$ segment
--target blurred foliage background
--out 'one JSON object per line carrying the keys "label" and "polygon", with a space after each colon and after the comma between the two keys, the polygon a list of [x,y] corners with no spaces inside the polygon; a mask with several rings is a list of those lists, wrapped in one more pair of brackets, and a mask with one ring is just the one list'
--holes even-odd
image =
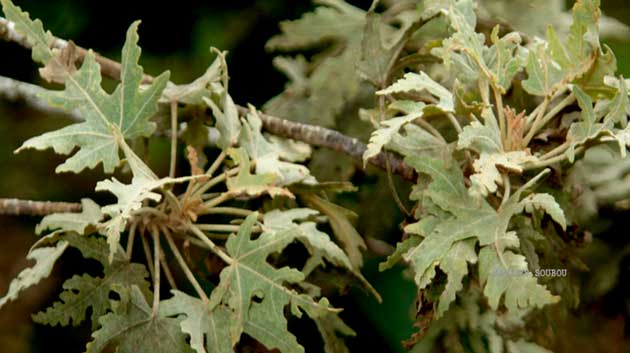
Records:
{"label": "blurred foliage background", "polygon": [[[169,69],[174,83],[189,82],[204,72],[211,60],[210,46],[229,51],[230,93],[239,104],[251,103],[260,106],[283,90],[287,78],[272,67],[273,54],[265,52],[265,42],[277,32],[280,20],[297,18],[314,7],[308,0],[257,0],[206,1],[182,0],[151,5],[140,1],[23,0],[15,2],[41,20],[53,33],[118,60],[127,27],[134,20],[141,19],[140,44],[143,49],[142,63],[146,72],[154,74]],[[572,313],[571,319],[553,329],[564,337],[553,345],[557,352],[601,352],[586,347],[608,347],[607,352],[630,352],[629,332],[624,332],[624,320],[630,321],[630,242],[627,236],[629,221],[626,213],[616,210],[604,210],[595,225],[592,244],[584,250],[584,260],[591,270],[585,277],[581,308]],[[49,117],[20,104],[0,101],[0,196],[42,200],[78,201],[82,197],[90,196],[101,204],[107,201],[93,191],[100,170],[75,174],[53,174],[54,167],[62,161],[51,152],[26,152],[14,156],[12,152],[27,138],[67,124],[63,117]],[[379,273],[376,266],[383,258],[368,253],[364,273],[384,297],[381,305],[361,291],[350,290],[350,294],[336,299],[340,306],[347,308],[341,316],[357,331],[357,337],[349,341],[350,351],[389,352],[404,352],[399,343],[413,333],[415,286],[396,270]],[[62,280],[74,272],[73,266],[80,266],[79,257],[69,253],[51,278],[0,311],[0,351],[6,353],[49,352],[53,351],[82,352],[89,337],[89,327],[65,328],[33,325],[30,314],[48,306],[57,296]],[[364,189],[363,195],[372,195],[368,200],[352,195],[341,201],[361,215],[357,224],[360,234],[394,243],[400,234],[399,223],[404,219],[393,202],[389,191],[373,173],[355,173],[352,181]],[[5,293],[9,282],[27,263],[24,256],[36,238],[33,231],[37,218],[0,217],[0,292]],[[0,75],[42,84],[28,51],[14,44],[0,42]],[[168,167],[168,142],[156,140],[150,144],[150,165],[163,175]],[[630,39],[606,42],[614,49],[621,74],[630,78]],[[603,12],[626,23],[630,23],[630,8],[625,0],[602,0]],[[328,160],[320,161],[319,166],[335,166],[342,157],[328,152]],[[309,329],[304,321],[291,322],[295,330]],[[349,1],[366,10],[372,1]],[[306,347],[320,347],[320,342],[303,342]],[[324,170],[313,170],[316,176],[326,175]]]}

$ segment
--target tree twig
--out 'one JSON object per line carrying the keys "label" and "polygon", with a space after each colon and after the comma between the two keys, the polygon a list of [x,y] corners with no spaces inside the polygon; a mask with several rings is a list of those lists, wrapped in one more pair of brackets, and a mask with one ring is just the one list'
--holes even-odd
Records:
{"label": "tree twig", "polygon": [[[337,131],[313,125],[298,123],[261,113],[260,115],[264,128],[272,134],[301,141],[311,145],[329,148],[346,154],[358,160],[362,160],[363,153],[367,149],[366,145],[357,139],[342,134]],[[382,152],[369,160],[370,163],[384,170],[387,168],[386,161],[389,160],[392,173],[400,175],[406,180],[415,181],[415,171],[394,155],[386,152]],[[15,26],[12,22],[0,17],[0,38],[14,42],[30,50],[31,46],[23,35],[15,31]],[[97,54],[95,60],[100,64],[102,74],[114,79],[119,79],[121,74],[121,65],[117,62]],[[51,47],[62,49],[69,45],[66,40],[55,38],[52,43]],[[87,54],[87,49],[76,46],[76,51],[80,61]],[[246,114],[249,110],[245,107],[236,105],[241,114]],[[154,78],[149,75],[144,75],[143,81],[148,83]],[[31,98],[36,99],[37,95],[29,95],[28,103],[32,102]]]}
{"label": "tree twig", "polygon": [[54,213],[62,213],[81,212],[82,208],[80,203],[57,202],[14,199],[0,198],[0,215],[21,215],[42,216]]}

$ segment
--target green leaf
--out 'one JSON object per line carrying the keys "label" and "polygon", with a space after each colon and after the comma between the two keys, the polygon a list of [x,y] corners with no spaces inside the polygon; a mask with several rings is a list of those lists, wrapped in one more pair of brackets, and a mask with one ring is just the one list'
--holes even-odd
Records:
{"label": "green leaf", "polygon": [[426,91],[437,98],[438,102],[435,106],[446,112],[453,112],[454,108],[453,97],[450,91],[432,79],[424,72],[420,71],[420,74],[412,73],[406,73],[403,78],[400,79],[390,86],[385,89],[378,91],[377,94],[382,95],[388,95],[396,93],[409,92],[415,91],[420,92]]}
{"label": "green leaf", "polygon": [[311,256],[304,267],[303,273],[308,274],[317,266],[325,266],[324,259],[335,266],[343,268],[352,273],[375,297],[380,302],[381,298],[378,293],[352,264],[349,258],[338,245],[331,241],[330,237],[325,233],[317,229],[315,222],[309,221],[296,222],[319,214],[319,212],[308,208],[297,208],[284,211],[275,210],[265,213],[263,220],[263,228],[265,231],[276,232],[295,230],[295,238],[304,244]]}
{"label": "green leaf", "polygon": [[458,136],[457,147],[459,149],[469,148],[479,154],[484,153],[498,153],[503,151],[500,135],[500,131],[494,114],[488,109],[484,109],[482,113],[482,118],[485,120],[483,124],[478,121],[474,121],[470,124],[464,127],[462,131]]}
{"label": "green leaf", "polygon": [[219,53],[219,55],[208,68],[205,73],[190,83],[181,85],[177,85],[169,81],[162,93],[160,100],[161,103],[169,103],[173,101],[186,104],[195,105],[201,105],[204,103],[203,98],[209,98],[211,93],[209,86],[213,83],[220,81],[221,77],[221,70],[226,70],[226,68],[221,65],[225,62],[221,59],[226,53]]}
{"label": "green leaf", "polygon": [[523,59],[514,53],[521,42],[521,38],[518,32],[509,33],[501,38],[498,37],[499,29],[499,25],[496,25],[491,34],[491,40],[493,45],[489,50],[485,60],[493,75],[492,79],[495,83],[501,93],[505,94],[510,87],[514,78],[518,72],[520,72],[525,63]]}
{"label": "green leaf", "polygon": [[247,116],[247,120],[243,122],[243,124],[238,141],[240,146],[245,148],[252,161],[255,162],[256,175],[273,175],[277,186],[286,186],[297,183],[302,183],[313,184],[317,182],[305,166],[281,160],[282,156],[286,158],[287,154],[278,142],[274,143],[270,142],[262,133],[262,122],[255,108],[250,105],[250,111]]}
{"label": "green leaf", "polygon": [[96,186],[96,191],[109,191],[117,197],[119,202],[103,207],[102,212],[111,218],[102,225],[110,247],[110,261],[111,261],[118,246],[119,246],[120,234],[125,230],[128,220],[133,216],[133,212],[141,208],[144,200],[151,200],[157,202],[161,200],[161,194],[151,191],[171,181],[171,179],[167,178],[156,180],[134,176],[131,184],[124,184],[115,179],[99,181]]}
{"label": "green leaf", "polygon": [[114,311],[103,316],[99,320],[101,327],[92,333],[93,341],[87,344],[87,353],[100,353],[109,346],[116,345],[116,353],[170,353],[177,352],[188,353],[193,351],[186,342],[186,338],[180,328],[180,319],[168,318],[161,315],[154,315],[144,296],[138,287],[134,286],[130,288],[123,288],[118,290],[122,300],[115,302]]}
{"label": "green leaf", "polygon": [[30,251],[26,258],[35,261],[34,265],[21,271],[17,277],[11,281],[7,294],[0,299],[0,308],[10,301],[16,300],[20,292],[38,283],[43,279],[48,277],[52,271],[54,265],[58,259],[63,253],[68,246],[68,242],[62,240],[53,247],[44,247],[33,249]]}
{"label": "green leaf", "polygon": [[274,65],[291,79],[284,92],[266,103],[264,107],[265,112],[287,119],[330,127],[335,126],[337,116],[349,102],[358,97],[361,92],[360,77],[356,67],[361,58],[361,42],[366,24],[364,11],[341,0],[330,0],[294,21],[285,21],[280,23],[281,34],[272,38],[265,47],[269,50],[279,50],[283,51],[313,49],[320,51],[323,43],[330,44],[335,49],[320,52],[315,60],[308,63],[299,55],[295,60],[284,58],[274,61]]}
{"label": "green leaf", "polygon": [[[366,166],[369,159],[377,155],[381,151],[384,146],[388,144],[403,126],[423,116],[425,104],[421,102],[416,102],[404,101],[408,107],[406,115],[382,121],[381,126],[372,133],[366,150],[363,155],[364,166]],[[403,103],[403,101],[399,101],[396,103]]]}
{"label": "green leaf", "polygon": [[186,316],[181,321],[180,325],[182,332],[190,336],[190,346],[198,353],[234,353],[233,347],[235,340],[234,333],[230,329],[230,323],[234,320],[233,313],[222,305],[212,307],[209,303],[205,303],[201,300],[190,296],[182,292],[172,289],[173,297],[160,303],[160,314],[166,316]]}
{"label": "green leaf", "polygon": [[463,287],[462,281],[468,273],[468,264],[474,264],[477,260],[477,255],[475,249],[475,240],[466,240],[455,243],[449,250],[440,264],[441,270],[448,276],[448,280],[444,289],[440,296],[437,311],[437,317],[441,317],[449,307],[452,302],[456,300],[456,295]]}
{"label": "green leaf", "polygon": [[[305,277],[300,271],[287,267],[277,269],[271,266],[266,260],[270,254],[281,251],[296,237],[295,228],[279,232],[264,232],[255,240],[251,240],[251,230],[258,216],[256,212],[245,219],[237,235],[231,235],[226,244],[227,251],[233,260],[220,274],[221,281],[212,294],[212,300],[220,301],[232,309],[237,317],[230,324],[237,333],[243,330],[270,349],[278,349],[283,352],[303,352],[303,348],[287,329],[287,321],[284,315],[284,307],[290,304],[293,315],[301,316],[301,309],[313,318],[333,312],[325,298],[316,303],[309,295],[298,293],[294,290],[287,288],[285,284],[301,283]],[[259,299],[254,302],[254,297]]]}
{"label": "green leaf", "polygon": [[201,97],[207,106],[211,108],[213,115],[216,120],[216,126],[220,134],[217,145],[224,150],[234,145],[237,141],[241,127],[238,111],[228,91],[228,82],[229,80],[225,56],[225,52],[221,52],[213,48],[218,56],[216,60],[219,61],[222,69],[222,84],[216,83],[210,87],[219,96],[217,103],[213,99],[206,97]]}
{"label": "green leaf", "polygon": [[496,310],[502,297],[504,296],[504,303],[508,310],[512,311],[516,311],[523,308],[534,307],[540,307],[558,302],[560,298],[551,294],[545,287],[537,283],[536,278],[529,272],[525,257],[515,254],[510,251],[502,252],[500,258],[495,248],[487,246],[481,249],[479,256],[479,267],[480,279],[484,287],[484,293],[487,298],[492,309]]}
{"label": "green leaf", "polygon": [[324,343],[324,351],[327,353],[350,353],[343,339],[340,335],[356,337],[355,331],[344,323],[337,313],[327,315],[316,318],[315,321],[319,331],[322,336]]}
{"label": "green leaf", "polygon": [[110,308],[110,293],[117,288],[137,286],[147,297],[150,293],[147,279],[149,275],[144,265],[131,262],[122,248],[118,246],[111,262],[109,260],[109,247],[105,240],[98,238],[83,236],[73,233],[62,234],[62,239],[81,252],[84,258],[97,260],[103,267],[103,277],[96,277],[86,274],[76,275],[64,282],[63,287],[64,291],[60,295],[60,300],[44,311],[38,313],[33,316],[33,321],[44,324],[65,326],[69,324],[78,325],[85,319],[87,312],[91,307],[91,318],[94,328],[98,323],[98,318],[105,314]]}
{"label": "green leaf", "polygon": [[266,193],[273,197],[282,195],[293,198],[293,194],[287,189],[276,186],[276,176],[270,173],[260,174],[252,174],[250,170],[251,164],[246,151],[242,146],[236,149],[233,148],[228,150],[228,155],[241,167],[235,177],[228,178],[226,183],[228,188],[228,192],[239,194],[244,194],[252,196],[257,196]]}
{"label": "green leaf", "polygon": [[312,194],[301,194],[308,206],[317,210],[327,216],[334,234],[348,255],[354,269],[358,269],[362,267],[363,263],[363,258],[362,251],[367,249],[366,243],[353,225],[350,220],[356,220],[357,216],[354,212],[333,203],[317,196]]}
{"label": "green leaf", "polygon": [[28,12],[23,11],[9,0],[1,0],[3,11],[7,19],[15,23],[15,31],[24,35],[27,41],[32,47],[32,57],[34,61],[45,64],[51,60],[54,56],[54,54],[50,48],[54,40],[54,38],[50,31],[45,31],[42,23],[39,19],[31,20]]}
{"label": "green leaf", "polygon": [[75,232],[79,234],[85,234],[86,229],[90,226],[95,226],[102,220],[103,216],[100,206],[90,199],[85,198],[81,200],[82,207],[82,211],[80,214],[76,213],[58,213],[45,216],[40,223],[36,226],[35,231],[37,234],[41,234],[44,230],[55,230],[60,229],[66,232]]}
{"label": "green leaf", "polygon": [[51,148],[57,153],[68,154],[78,147],[79,151],[56,168],[57,172],[79,172],[85,168],[93,168],[101,162],[106,173],[112,173],[119,164],[119,149],[124,144],[124,140],[150,136],[155,131],[155,123],[148,121],[157,111],[157,102],[170,74],[165,72],[154,80],[152,84],[140,91],[140,85],[143,78],[143,69],[138,63],[140,49],[137,45],[138,38],[137,29],[139,22],[130,25],[122,55],[122,63],[121,82],[110,96],[101,86],[101,78],[100,67],[91,51],[87,53],[79,70],[66,76],[65,91],[48,91],[43,94],[43,98],[49,101],[51,105],[70,111],[76,110],[85,118],[84,122],[76,124],[27,140],[17,151],[32,148],[40,150]]}
{"label": "green leaf", "polygon": [[413,124],[406,124],[403,128],[404,134],[398,133],[393,135],[389,142],[386,146],[389,150],[397,152],[404,156],[418,154],[438,153],[446,150],[447,144],[430,133],[418,126]]}
{"label": "green leaf", "polygon": [[564,77],[562,69],[554,62],[550,56],[545,44],[539,44],[529,51],[526,68],[528,76],[526,80],[522,81],[522,86],[529,94],[541,96],[552,96],[558,88],[562,86],[561,84]]}
{"label": "green leaf", "polygon": [[596,138],[603,134],[613,135],[612,131],[608,130],[609,127],[602,123],[598,122],[598,118],[593,107],[593,100],[579,87],[574,85],[573,92],[582,111],[580,117],[580,121],[572,123],[567,133],[567,139],[571,144],[565,153],[571,163],[574,161],[575,152],[575,148],[588,141]]}
{"label": "green leaf", "polygon": [[536,209],[542,210],[548,214],[553,220],[561,226],[563,230],[566,230],[567,222],[565,217],[564,212],[560,206],[556,201],[553,196],[546,194],[536,193],[538,194],[532,194],[526,197],[519,202],[524,208],[526,212],[531,213]]}

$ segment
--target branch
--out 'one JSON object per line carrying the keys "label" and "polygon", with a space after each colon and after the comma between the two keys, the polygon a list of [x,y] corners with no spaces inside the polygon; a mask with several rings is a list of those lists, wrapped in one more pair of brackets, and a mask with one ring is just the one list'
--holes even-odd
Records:
{"label": "branch", "polygon": [[54,202],[46,201],[39,201],[12,199],[0,198],[0,215],[21,215],[42,216],[54,213],[72,213],[81,212],[82,208],[81,203]]}
{"label": "branch", "polygon": [[[360,161],[366,148],[365,144],[354,138],[345,135],[333,130],[317,126],[293,122],[265,114],[260,114],[263,126],[267,131],[279,136],[304,142],[311,145],[329,148],[346,154]],[[5,78],[1,78],[4,85],[0,84],[0,90],[14,90],[21,93],[1,92],[0,96],[13,100],[21,99],[37,108],[42,107],[42,103],[37,96],[38,91],[34,87],[41,89],[37,86]],[[384,170],[387,168],[387,159],[389,159],[392,173],[401,175],[406,180],[415,181],[415,171],[391,153],[383,152],[371,158],[368,162]],[[15,31],[15,24],[0,16],[0,38],[10,42],[14,42],[30,50],[31,46],[23,35]],[[121,65],[117,62],[97,54],[96,59],[100,66],[102,74],[111,78],[119,80],[121,72]],[[68,41],[56,38],[52,42],[51,47],[62,49],[68,46]],[[76,46],[76,52],[81,60],[88,53],[86,49]],[[246,114],[249,110],[242,106],[236,105],[241,114]],[[152,81],[153,77],[145,75],[143,81],[147,83]],[[47,106],[44,110],[49,111],[60,112]],[[73,112],[69,116],[82,120]]]}

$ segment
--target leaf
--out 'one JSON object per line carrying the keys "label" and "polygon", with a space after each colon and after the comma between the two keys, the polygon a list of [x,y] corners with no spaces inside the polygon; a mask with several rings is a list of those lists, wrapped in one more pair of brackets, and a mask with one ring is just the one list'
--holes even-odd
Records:
{"label": "leaf", "polygon": [[425,104],[421,102],[398,101],[397,103],[409,103],[405,105],[409,108],[406,112],[406,115],[382,121],[381,126],[372,133],[366,150],[363,155],[364,167],[366,166],[369,159],[377,155],[381,151],[384,146],[388,144],[403,126],[423,116],[423,111]]}
{"label": "leaf", "polygon": [[561,226],[563,230],[566,230],[567,222],[565,217],[564,212],[560,206],[556,201],[553,196],[546,194],[536,193],[538,194],[533,194],[526,197],[520,201],[526,212],[531,213],[536,209],[542,210],[548,214],[553,220]]}
{"label": "leaf", "polygon": [[484,120],[484,125],[478,121],[474,121],[470,124],[464,127],[458,137],[457,148],[460,149],[468,148],[480,154],[483,153],[499,153],[503,151],[500,135],[500,131],[494,114],[488,109],[484,109],[482,112],[482,117]]}
{"label": "leaf", "polygon": [[99,353],[112,344],[117,346],[116,353],[170,353],[177,352],[188,353],[193,351],[186,342],[186,338],[180,329],[180,319],[168,318],[158,315],[154,315],[144,296],[138,287],[134,286],[130,288],[119,289],[121,300],[117,302],[113,312],[102,316],[99,321],[102,327],[92,333],[93,341],[87,344],[87,353]]}
{"label": "leaf", "polygon": [[124,184],[115,179],[99,181],[96,186],[96,191],[109,191],[117,197],[118,202],[102,208],[102,212],[111,218],[102,225],[105,231],[110,248],[110,261],[111,261],[118,246],[119,246],[120,234],[125,230],[128,220],[133,216],[133,212],[141,208],[143,200],[151,200],[157,202],[161,200],[161,194],[151,191],[173,180],[168,178],[157,180],[134,176],[131,184]]}
{"label": "leaf", "polygon": [[227,70],[222,65],[224,61],[220,58],[226,54],[221,52],[219,55],[208,68],[204,74],[190,83],[181,85],[176,85],[169,81],[162,93],[162,97],[160,99],[160,103],[169,103],[174,101],[186,104],[195,105],[201,105],[204,103],[203,98],[209,98],[211,93],[209,87],[212,83],[217,82],[221,79],[221,70]]}
{"label": "leaf", "polygon": [[95,226],[102,220],[103,216],[100,206],[90,199],[85,198],[81,200],[82,208],[82,213],[58,213],[45,216],[40,223],[36,226],[35,231],[37,234],[41,234],[44,230],[55,230],[60,229],[66,232],[75,232],[79,234],[84,234],[88,226]]}
{"label": "leaf", "polygon": [[484,293],[487,298],[492,309],[497,310],[500,299],[505,295],[504,302],[508,310],[512,311],[516,311],[523,308],[534,307],[540,307],[558,302],[560,298],[551,294],[545,287],[537,283],[536,279],[529,271],[525,258],[510,251],[503,252],[500,258],[497,254],[497,250],[490,247],[483,247],[479,254],[479,267],[480,279],[484,287]]}
{"label": "leaf", "polygon": [[508,353],[552,353],[552,352],[534,343],[528,342],[522,339],[516,341],[507,341]]}
{"label": "leaf", "polygon": [[312,194],[301,194],[307,204],[327,216],[337,240],[341,243],[345,251],[348,255],[354,269],[358,269],[362,267],[363,263],[363,259],[362,250],[366,250],[367,246],[364,240],[352,224],[349,219],[356,219],[357,215],[351,211]]}
{"label": "leaf", "polygon": [[98,323],[98,318],[105,314],[110,308],[110,293],[117,288],[137,286],[146,297],[150,295],[148,280],[149,275],[144,265],[131,262],[122,248],[118,244],[111,263],[109,259],[109,248],[105,240],[98,238],[83,236],[73,233],[62,234],[61,239],[80,251],[84,258],[97,260],[103,267],[103,277],[96,277],[86,274],[76,275],[64,282],[63,287],[64,291],[60,295],[60,300],[45,310],[34,315],[33,321],[43,324],[65,326],[69,324],[76,326],[83,322],[89,309],[91,308],[91,318],[94,328]]}
{"label": "leaf", "polygon": [[43,247],[34,249],[30,251],[26,258],[35,261],[34,265],[21,271],[17,277],[11,281],[7,294],[0,299],[0,308],[10,301],[16,300],[20,292],[38,283],[43,279],[48,277],[52,271],[54,265],[58,259],[63,253],[68,246],[68,242],[62,241],[51,247]]}
{"label": "leaf", "polygon": [[502,175],[499,168],[503,170],[518,174],[522,174],[524,165],[537,161],[537,158],[530,155],[525,151],[510,151],[512,152],[494,153],[492,154],[482,153],[478,159],[474,161],[473,166],[475,174],[470,176],[470,181],[473,183],[469,191],[471,195],[484,197],[497,191],[497,185],[502,184]]}
{"label": "leaf", "polygon": [[251,166],[249,158],[245,149],[241,148],[228,150],[228,155],[241,167],[235,177],[228,178],[226,183],[228,188],[228,192],[239,194],[244,194],[252,196],[257,196],[266,193],[273,197],[278,196],[286,196],[294,199],[294,195],[287,189],[276,186],[276,179],[275,175],[270,173],[252,175],[250,171]]}
{"label": "leaf", "polygon": [[419,154],[437,153],[445,150],[447,145],[436,137],[430,133],[418,126],[413,124],[406,124],[403,128],[404,134],[398,133],[393,135],[387,146],[388,149],[399,153],[404,156],[408,155]]}
{"label": "leaf", "polygon": [[[295,59],[282,58],[274,61],[274,65],[291,79],[284,92],[267,102],[264,107],[265,112],[287,119],[329,127],[335,126],[338,115],[349,102],[356,99],[361,92],[360,79],[356,66],[361,58],[361,42],[365,25],[365,11],[339,0],[331,0],[324,3],[312,12],[307,13],[297,20],[281,22],[280,27],[282,33],[272,38],[266,45],[267,50],[279,50],[283,51],[315,49],[319,51],[317,58],[308,64],[300,55]],[[324,43],[329,44],[334,50],[320,51]]]}
{"label": "leaf", "polygon": [[374,296],[380,303],[381,299],[379,294],[352,264],[349,258],[338,245],[331,241],[329,235],[318,230],[315,223],[311,221],[303,221],[298,224],[297,221],[305,219],[319,214],[319,212],[308,208],[295,208],[285,211],[275,210],[265,213],[263,220],[263,230],[277,233],[282,231],[295,230],[294,237],[304,244],[311,256],[304,266],[303,273],[308,274],[317,266],[325,266],[324,259],[338,267],[344,268],[354,275]]}
{"label": "leaf", "polygon": [[613,134],[604,123],[599,123],[593,107],[592,99],[581,89],[577,86],[574,85],[573,92],[582,111],[580,117],[580,121],[572,123],[567,133],[567,139],[570,143],[569,147],[565,153],[571,163],[574,161],[575,153],[575,148],[588,141],[597,138],[601,134],[613,135]]}
{"label": "leaf", "polygon": [[287,157],[287,152],[278,142],[274,143],[270,142],[261,132],[262,126],[262,122],[255,108],[250,105],[250,111],[247,115],[247,121],[244,121],[238,141],[240,146],[246,149],[247,153],[255,164],[256,175],[273,175],[276,185],[281,186],[286,186],[297,183],[302,183],[313,184],[317,182],[310,172],[305,166],[281,160],[281,157]]}
{"label": "leaf", "polygon": [[528,76],[526,80],[522,81],[522,85],[526,92],[533,95],[544,96],[552,96],[561,85],[562,80],[564,77],[561,67],[553,61],[546,49],[546,45],[541,43],[529,51],[526,68]]}
{"label": "leaf", "polygon": [[101,86],[100,67],[93,52],[88,52],[83,61],[81,68],[74,73],[66,76],[65,91],[46,91],[42,96],[52,105],[70,111],[76,110],[85,118],[84,122],[71,125],[56,131],[46,133],[27,140],[16,152],[29,148],[41,150],[52,147],[56,153],[69,154],[78,146],[79,151],[56,168],[57,172],[79,172],[85,168],[93,168],[101,162],[106,173],[112,173],[119,164],[119,149],[126,142],[123,140],[149,136],[155,131],[155,123],[148,121],[157,111],[157,101],[168,80],[169,73],[165,72],[154,80],[146,89],[139,90],[143,75],[142,67],[138,65],[140,49],[137,45],[138,38],[137,29],[139,22],[135,22],[129,28],[122,55],[122,63],[121,82],[110,96]]}
{"label": "leaf", "polygon": [[421,243],[422,238],[417,236],[410,236],[402,241],[400,241],[396,246],[396,248],[392,254],[387,257],[386,261],[379,264],[379,271],[383,272],[384,271],[393,268],[397,264],[403,260],[403,255],[413,248],[417,247]]}
{"label": "leaf", "polygon": [[45,64],[53,58],[54,54],[50,49],[51,45],[54,40],[54,38],[50,31],[45,31],[42,23],[39,19],[31,20],[28,12],[23,12],[20,8],[16,6],[9,0],[1,0],[3,11],[7,19],[15,23],[15,30],[25,36],[27,41],[32,47],[32,57],[34,61]]}
{"label": "leaf", "polygon": [[420,71],[420,74],[412,73],[406,73],[403,78],[400,79],[390,86],[385,89],[378,91],[377,94],[382,95],[387,95],[396,93],[409,92],[415,91],[420,92],[426,91],[434,96],[438,99],[438,103],[435,106],[446,112],[454,112],[454,108],[453,97],[450,91],[432,79],[424,72]]}
{"label": "leaf", "polygon": [[186,316],[181,321],[180,325],[182,332],[190,336],[190,347],[198,353],[233,353],[234,332],[230,331],[230,322],[234,320],[233,313],[222,305],[212,307],[209,303],[205,303],[201,300],[190,296],[182,292],[172,289],[173,297],[160,303],[160,314],[168,317],[177,315]]}
{"label": "leaf", "polygon": [[[303,352],[303,348],[287,329],[287,323],[284,313],[284,307],[290,304],[293,315],[301,316],[301,309],[314,319],[334,311],[330,308],[326,299],[315,302],[310,296],[298,293],[294,290],[287,288],[285,284],[301,283],[305,277],[300,271],[287,267],[277,269],[271,266],[266,260],[270,254],[283,250],[296,236],[294,228],[276,233],[264,232],[255,240],[251,240],[251,230],[258,216],[256,212],[245,219],[237,235],[230,236],[226,244],[227,252],[233,260],[221,271],[219,287],[213,291],[211,300],[216,300],[228,306],[237,316],[230,324],[237,333],[243,330],[249,335],[265,345],[267,349],[278,349],[283,352]],[[254,301],[255,296],[258,300]]]}
{"label": "leaf", "polygon": [[324,343],[324,351],[327,353],[349,353],[348,347],[345,344],[344,340],[339,335],[356,337],[355,331],[344,323],[338,315],[337,313],[321,316],[315,320],[318,329],[322,336]]}
{"label": "leaf", "polygon": [[476,19],[474,11],[474,3],[470,0],[464,0],[452,4],[447,12],[447,17],[455,33],[449,38],[443,41],[441,48],[434,48],[433,53],[443,59],[447,70],[454,66],[453,75],[466,83],[476,81],[479,76],[485,79],[496,89],[503,94],[508,90],[514,77],[525,64],[516,49],[521,41],[520,35],[516,32],[509,33],[502,38],[498,38],[499,26],[494,28],[491,34],[492,47],[485,46],[485,35],[475,32],[476,24]]}
{"label": "leaf", "polygon": [[477,121],[473,121],[470,125],[466,126],[459,135],[457,147],[461,149],[467,148],[479,153],[479,158],[473,162],[474,174],[469,177],[472,185],[468,192],[473,196],[478,197],[484,197],[497,191],[497,185],[502,184],[502,175],[501,171],[519,174],[523,173],[523,166],[538,160],[526,151],[521,150],[505,152],[501,142],[500,133],[494,114],[488,109],[484,109],[482,116],[484,119],[484,125]]}
{"label": "leaf", "polygon": [[399,56],[404,47],[408,42],[410,38],[425,22],[418,12],[412,11],[408,11],[411,15],[405,18],[406,12],[402,12],[398,14],[397,22],[400,23],[400,29],[395,29],[383,21],[381,15],[376,13],[377,1],[373,3],[365,18],[366,23],[361,44],[361,59],[357,64],[357,69],[362,78],[366,79],[378,88],[382,88],[386,86],[392,73],[392,69],[396,63]]}
{"label": "leaf", "polygon": [[441,317],[446,311],[452,302],[456,300],[456,295],[463,287],[462,280],[468,273],[468,263],[474,264],[477,260],[477,255],[475,249],[475,240],[467,240],[455,243],[449,250],[440,264],[441,270],[448,276],[448,280],[444,289],[440,296],[437,311],[437,317]]}
{"label": "leaf", "polygon": [[213,49],[218,55],[217,59],[220,63],[222,68],[222,83],[211,86],[213,91],[219,96],[218,105],[214,100],[207,97],[201,97],[207,106],[211,108],[212,113],[216,120],[216,126],[220,134],[217,145],[224,150],[234,145],[237,141],[241,127],[237,108],[228,92],[228,78],[227,65],[224,52]]}

